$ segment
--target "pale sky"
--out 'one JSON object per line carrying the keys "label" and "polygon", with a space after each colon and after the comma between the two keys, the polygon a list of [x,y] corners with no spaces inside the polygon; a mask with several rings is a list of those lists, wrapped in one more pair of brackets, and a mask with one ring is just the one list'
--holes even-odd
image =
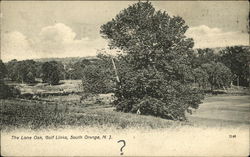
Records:
{"label": "pale sky", "polygon": [[[97,49],[107,48],[107,41],[103,39],[99,33],[101,25],[112,19],[121,10],[138,1],[134,1],[82,1],[21,1],[1,1],[1,57],[4,61],[8,61],[12,59],[19,59],[17,60],[50,57],[64,57],[87,56],[95,56]],[[247,32],[249,5],[247,1],[182,1],[152,1],[153,6],[158,10],[162,10],[172,15],[178,15],[182,17],[190,28],[185,35],[193,38],[195,42],[195,48],[205,48],[220,47],[238,45],[249,45],[249,35]]]}

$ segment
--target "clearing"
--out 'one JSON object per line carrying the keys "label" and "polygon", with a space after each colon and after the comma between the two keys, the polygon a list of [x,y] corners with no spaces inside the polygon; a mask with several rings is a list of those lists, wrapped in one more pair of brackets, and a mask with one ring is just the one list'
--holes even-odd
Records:
{"label": "clearing", "polygon": [[248,95],[241,95],[243,96],[237,95],[220,95],[216,96],[212,96],[206,97],[202,104],[200,104],[199,109],[196,110],[193,114],[194,115],[189,115],[188,118],[193,124],[198,125],[204,125],[212,127],[226,126],[230,126],[249,125],[250,123],[250,96]]}

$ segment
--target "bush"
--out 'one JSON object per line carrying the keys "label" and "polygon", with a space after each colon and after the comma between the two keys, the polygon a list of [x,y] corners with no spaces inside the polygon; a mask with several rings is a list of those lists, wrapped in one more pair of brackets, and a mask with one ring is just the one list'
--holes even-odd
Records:
{"label": "bush", "polygon": [[13,87],[11,87],[7,85],[6,85],[2,82],[0,82],[0,99],[4,99],[12,97],[18,97],[20,94],[21,93],[20,90],[17,89]]}
{"label": "bush", "polygon": [[29,72],[27,75],[26,80],[25,78],[25,82],[30,83],[34,83],[35,82],[35,78],[33,73]]}
{"label": "bush", "polygon": [[49,83],[51,85],[55,85],[59,84],[60,79],[61,75],[60,70],[61,72],[60,64],[55,61],[51,61],[49,62],[45,62],[42,66],[42,78],[43,82]]}
{"label": "bush", "polygon": [[112,80],[110,79],[109,78],[109,74],[108,70],[110,69],[105,69],[103,68],[99,65],[89,65],[84,68],[82,82],[84,91],[88,93],[96,94],[107,93],[108,93],[112,92],[114,84]]}
{"label": "bush", "polygon": [[8,72],[6,67],[4,63],[3,63],[1,59],[0,60],[0,81],[2,81],[4,79]]}

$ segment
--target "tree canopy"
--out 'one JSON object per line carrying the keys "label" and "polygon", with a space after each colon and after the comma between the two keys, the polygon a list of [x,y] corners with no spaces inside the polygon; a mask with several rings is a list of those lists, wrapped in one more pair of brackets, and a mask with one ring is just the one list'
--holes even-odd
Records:
{"label": "tree canopy", "polygon": [[213,61],[213,62],[217,62],[219,59],[219,55],[215,53],[213,49],[209,48],[206,48],[202,49],[200,48],[196,50],[191,57],[192,61],[192,65],[194,68],[198,68],[199,67],[203,64],[209,63]]}
{"label": "tree canopy", "polygon": [[[250,82],[250,60],[250,48],[248,47],[238,46],[234,46],[232,47],[228,47],[221,51],[220,52],[220,61],[226,65],[239,80],[239,85],[245,86],[249,86]],[[237,82],[235,78],[234,83],[236,86]]]}
{"label": "tree canopy", "polygon": [[105,52],[104,52],[97,54],[98,60],[95,62],[85,66],[82,73],[82,79],[83,87],[85,92],[88,93],[96,94],[113,92],[114,88],[114,73],[112,68],[111,57],[107,55],[105,55]]}
{"label": "tree canopy", "polygon": [[101,26],[101,32],[104,38],[108,39],[110,48],[119,48],[123,53],[118,58],[118,74],[121,80],[117,84],[117,89],[115,95],[117,99],[115,103],[117,110],[127,112],[135,112],[139,109],[142,114],[148,114],[170,119],[184,120],[186,111],[191,112],[190,108],[198,108],[198,104],[201,103],[202,95],[200,91],[191,85],[193,79],[190,54],[191,56],[194,44],[193,40],[185,36],[188,27],[180,16],[169,16],[166,12],[156,11],[150,2],[138,2],[121,11],[114,19]]}
{"label": "tree canopy", "polygon": [[[212,61],[212,62],[204,64],[201,65],[201,69],[203,69],[206,74],[204,75],[207,76],[207,80],[211,88],[211,90],[214,90],[216,88],[229,87],[231,82],[232,76],[231,70],[224,65],[223,63],[217,62],[217,63]],[[205,76],[201,77],[202,78]]]}
{"label": "tree canopy", "polygon": [[13,60],[7,63],[8,75],[8,76],[11,80],[20,82],[25,83],[33,83],[35,82],[36,72],[36,62],[33,60],[25,60],[21,61]]}
{"label": "tree canopy", "polygon": [[20,94],[20,91],[19,90],[14,88],[15,87],[10,87],[10,86],[5,84],[4,79],[7,75],[8,72],[6,67],[4,63],[3,64],[2,60],[0,60],[0,99],[5,99],[10,97],[14,97]]}
{"label": "tree canopy", "polygon": [[61,68],[62,70],[62,68],[59,63],[58,63],[55,61],[49,61],[51,62],[47,62],[43,63],[42,68],[42,78],[43,82],[49,83],[51,85],[55,85],[59,83],[61,77],[60,70]]}

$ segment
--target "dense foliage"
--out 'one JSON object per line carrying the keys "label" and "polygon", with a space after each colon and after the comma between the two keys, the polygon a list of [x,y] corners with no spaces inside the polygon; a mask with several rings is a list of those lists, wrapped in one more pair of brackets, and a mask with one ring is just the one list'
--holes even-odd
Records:
{"label": "dense foliage", "polygon": [[95,63],[87,65],[85,67],[83,70],[82,75],[82,79],[83,87],[85,92],[94,94],[107,93],[113,92],[114,88],[114,73],[112,69],[111,58],[108,56],[101,54],[98,55],[99,60]]}
{"label": "dense foliage", "polygon": [[193,72],[194,77],[194,81],[195,85],[197,83],[200,89],[201,88],[206,89],[208,87],[209,83],[208,79],[209,77],[208,73],[201,67],[197,67],[199,68],[195,68]]}
{"label": "dense foliage", "polygon": [[7,69],[5,65],[2,61],[1,59],[0,62],[0,99],[6,99],[4,98],[14,97],[20,94],[20,91],[18,90],[13,87],[11,87],[5,84],[4,81],[5,76],[6,78],[7,73]]}
{"label": "dense foliage", "polygon": [[250,86],[250,48],[248,47],[238,46],[234,46],[232,47],[228,47],[221,51],[220,52],[221,57],[220,58],[220,62],[224,63],[232,72],[235,76],[234,82],[232,82],[236,85],[245,86]]}
{"label": "dense foliage", "polygon": [[115,103],[117,110],[127,112],[135,112],[139,109],[142,114],[149,114],[169,119],[184,120],[186,111],[191,112],[190,108],[198,108],[198,104],[201,103],[202,95],[199,89],[193,88],[192,83],[193,78],[189,54],[192,54],[194,44],[192,39],[186,38],[185,33],[188,28],[183,19],[177,16],[171,17],[165,12],[155,10],[151,3],[147,2],[139,2],[121,11],[116,17],[101,27],[101,32],[104,38],[109,39],[109,44],[111,48],[119,48],[123,53],[118,59],[119,64],[118,73],[120,80],[117,84],[117,89],[115,93],[117,99]]}
{"label": "dense foliage", "polygon": [[33,83],[35,82],[36,72],[36,62],[33,60],[27,60],[21,61],[13,60],[7,63],[8,74],[8,77],[13,81],[15,81],[23,83]]}
{"label": "dense foliage", "polygon": [[82,79],[83,77],[83,72],[85,67],[92,64],[92,62],[91,61],[87,59],[83,59],[83,60],[75,62],[76,63],[70,63],[66,65],[65,79],[75,80],[76,79]]}
{"label": "dense foliage", "polygon": [[4,79],[7,74],[7,69],[5,65],[2,61],[1,59],[0,61],[0,82]]}
{"label": "dense foliage", "polygon": [[218,62],[219,60],[219,55],[215,53],[213,49],[209,48],[206,48],[202,49],[200,48],[198,49],[194,52],[193,53],[191,56],[191,61],[193,69],[194,68],[198,68],[203,64],[209,63],[212,62]]}
{"label": "dense foliage", "polygon": [[45,62],[42,66],[42,78],[43,82],[49,83],[51,85],[55,85],[59,83],[61,75],[60,77],[60,69],[62,69],[62,67],[55,61],[51,61],[49,62]]}
{"label": "dense foliage", "polygon": [[204,49],[197,49],[197,51],[193,53],[192,57],[191,58],[192,67],[195,68],[193,72],[194,77],[195,79],[195,83],[197,83],[199,87],[205,90],[209,88],[213,91],[215,89],[219,89],[229,87],[232,80],[233,76],[230,69],[223,64],[224,63],[220,62],[221,59],[219,53],[215,53],[214,49],[206,48]]}
{"label": "dense foliage", "polygon": [[0,82],[0,99],[4,99],[12,97],[17,97],[21,94],[20,90],[19,90],[14,87],[7,85],[3,82]]}
{"label": "dense foliage", "polygon": [[229,68],[228,68],[223,64],[219,62],[218,63],[212,62],[204,64],[202,64],[201,67],[204,71],[206,73],[204,77],[203,75],[201,78],[208,77],[206,78],[210,86],[212,91],[216,88],[222,88],[229,87],[231,82],[232,76],[232,74]]}

